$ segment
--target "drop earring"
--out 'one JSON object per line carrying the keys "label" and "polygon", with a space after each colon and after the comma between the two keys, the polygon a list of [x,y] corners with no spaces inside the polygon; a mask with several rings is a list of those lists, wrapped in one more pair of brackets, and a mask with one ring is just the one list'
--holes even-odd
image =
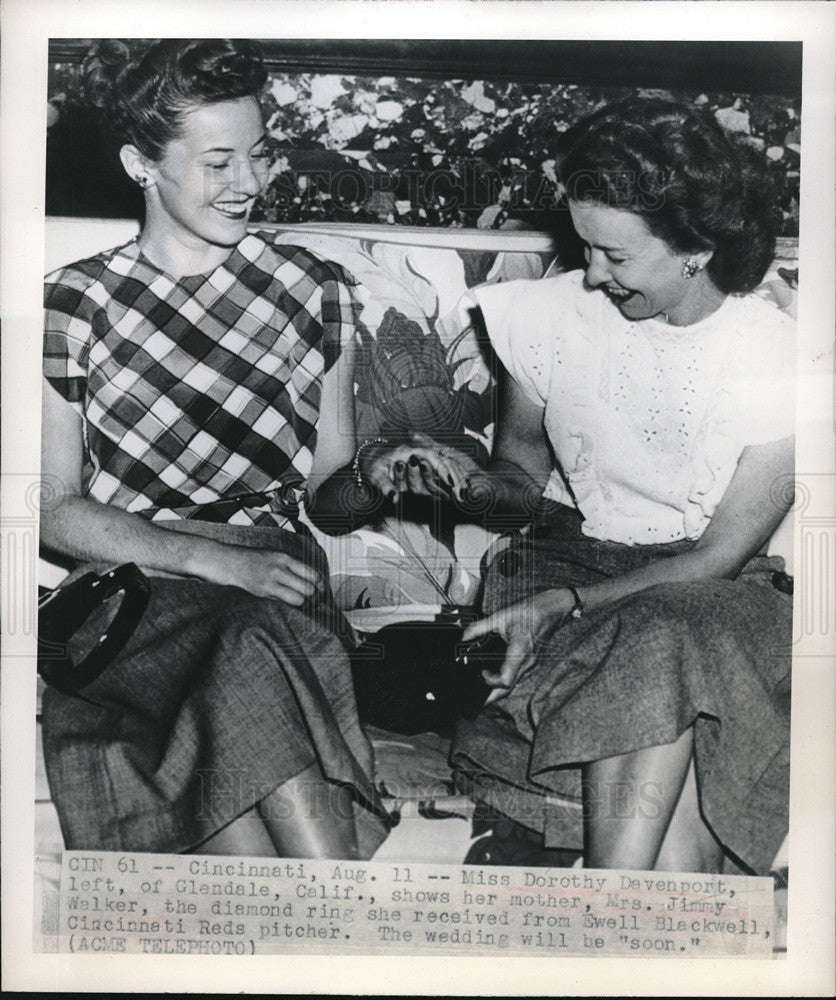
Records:
{"label": "drop earring", "polygon": [[681,273],[683,278],[688,279],[692,278],[701,270],[701,266],[695,257],[688,257],[683,263]]}

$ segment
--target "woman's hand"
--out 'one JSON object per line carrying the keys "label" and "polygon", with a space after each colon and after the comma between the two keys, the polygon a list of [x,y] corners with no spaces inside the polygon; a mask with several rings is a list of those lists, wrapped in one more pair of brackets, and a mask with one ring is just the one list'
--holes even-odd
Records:
{"label": "woman's hand", "polygon": [[197,575],[213,583],[238,587],[258,597],[271,598],[298,607],[318,589],[323,588],[320,574],[309,565],[285,553],[224,544],[220,556],[203,565]]}
{"label": "woman's hand", "polygon": [[523,674],[535,665],[539,645],[565,620],[574,606],[574,599],[568,590],[552,589],[535,594],[523,601],[513,604],[474,623],[463,633],[462,641],[467,642],[490,633],[499,633],[507,643],[506,655],[498,671],[482,671],[485,682],[494,689],[487,703],[498,700],[511,690]]}
{"label": "woman's hand", "polygon": [[363,449],[360,461],[361,473],[365,479],[395,502],[401,493],[408,492],[421,495],[462,498],[462,492],[467,487],[469,476],[480,468],[470,456],[453,447],[442,445],[425,435],[414,433],[410,444],[394,445],[372,445]]}

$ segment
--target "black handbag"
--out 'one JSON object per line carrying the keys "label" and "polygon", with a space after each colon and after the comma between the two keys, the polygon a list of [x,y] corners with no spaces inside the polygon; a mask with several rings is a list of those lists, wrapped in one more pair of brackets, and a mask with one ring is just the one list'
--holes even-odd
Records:
{"label": "black handbag", "polygon": [[459,718],[473,718],[483,706],[491,690],[481,676],[482,669],[499,670],[507,644],[497,635],[491,634],[466,644],[461,635],[474,616],[452,609],[444,612],[434,621],[397,623],[385,626],[368,638],[349,655],[360,722],[405,735],[450,729]]}
{"label": "black handbag", "polygon": [[[38,618],[38,673],[50,685],[66,693],[77,693],[98,677],[123,647],[137,627],[149,601],[150,589],[148,580],[135,564],[127,563],[100,575],[90,572],[64,586],[46,592],[39,597]],[[86,651],[71,650],[72,639],[93,613],[112,600],[115,612]]]}

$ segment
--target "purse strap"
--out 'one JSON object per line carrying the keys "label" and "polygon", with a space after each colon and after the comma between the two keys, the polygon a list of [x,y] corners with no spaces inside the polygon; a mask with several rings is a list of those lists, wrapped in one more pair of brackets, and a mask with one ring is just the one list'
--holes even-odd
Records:
{"label": "purse strap", "polygon": [[[99,575],[87,573],[66,586],[49,592],[39,601],[38,618],[38,673],[48,684],[66,693],[74,694],[94,681],[122,649],[137,627],[147,607],[150,596],[149,581],[134,563],[128,563]],[[72,637],[97,608],[121,592],[123,596],[116,614],[93,648],[81,662],[73,663],[68,646]]]}

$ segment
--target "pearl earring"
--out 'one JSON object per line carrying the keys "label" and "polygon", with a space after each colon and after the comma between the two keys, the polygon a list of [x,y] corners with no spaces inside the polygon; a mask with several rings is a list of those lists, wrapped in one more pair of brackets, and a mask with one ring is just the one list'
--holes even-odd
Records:
{"label": "pearl earring", "polygon": [[692,278],[701,270],[701,266],[697,260],[693,257],[688,257],[683,263],[681,273],[683,278],[688,279]]}

